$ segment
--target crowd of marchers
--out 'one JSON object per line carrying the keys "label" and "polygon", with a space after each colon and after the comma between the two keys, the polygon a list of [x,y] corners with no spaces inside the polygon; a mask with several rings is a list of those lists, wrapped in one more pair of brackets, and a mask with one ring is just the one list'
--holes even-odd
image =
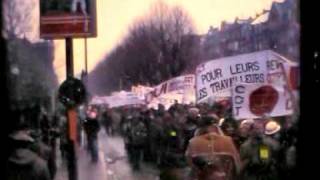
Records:
{"label": "crowd of marchers", "polygon": [[152,164],[160,170],[160,179],[191,179],[208,180],[213,179],[218,180],[222,179],[229,180],[237,179],[250,180],[266,180],[289,179],[293,177],[295,170],[297,128],[296,123],[296,117],[291,116],[281,117],[268,117],[257,119],[249,119],[237,120],[233,118],[230,104],[225,101],[211,105],[207,104],[189,105],[174,103],[167,111],[164,106],[159,104],[157,109],[144,107],[127,107],[109,108],[108,105],[86,107],[82,117],[82,124],[87,135],[88,149],[92,154],[93,162],[97,157],[97,135],[101,127],[109,136],[123,136],[128,157],[133,170],[143,171],[141,164],[146,163]]}
{"label": "crowd of marchers", "polygon": [[[294,178],[296,167],[297,117],[293,116],[275,117],[268,117],[257,119],[249,119],[237,120],[233,118],[231,105],[225,101],[211,105],[205,103],[195,105],[174,103],[167,111],[164,106],[159,104],[157,109],[137,106],[109,108],[108,105],[97,105],[79,106],[78,111],[78,142],[86,147],[91,157],[92,163],[99,161],[98,154],[98,134],[101,130],[109,135],[100,137],[112,138],[112,136],[120,136],[124,139],[125,147],[130,164],[134,171],[143,171],[143,164],[148,164],[158,169],[160,179],[168,180],[172,179],[185,180],[266,180],[289,179]],[[64,112],[49,118],[45,114],[41,115],[40,128],[35,129],[22,122],[9,136],[10,150],[6,166],[7,179],[13,180],[20,179],[41,179],[45,180],[54,179],[56,172],[56,150],[60,150],[63,158],[67,161],[69,144],[67,138],[67,121]],[[81,130],[85,135],[85,144],[81,135]],[[22,114],[19,119],[24,119]]]}

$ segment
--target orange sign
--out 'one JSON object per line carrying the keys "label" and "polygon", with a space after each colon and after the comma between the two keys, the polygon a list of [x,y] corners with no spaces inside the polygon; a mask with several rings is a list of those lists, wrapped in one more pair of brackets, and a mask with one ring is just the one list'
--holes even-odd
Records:
{"label": "orange sign", "polygon": [[72,109],[68,110],[68,124],[69,130],[68,128],[69,135],[69,139],[75,141],[73,142],[77,142],[77,113],[75,109]]}

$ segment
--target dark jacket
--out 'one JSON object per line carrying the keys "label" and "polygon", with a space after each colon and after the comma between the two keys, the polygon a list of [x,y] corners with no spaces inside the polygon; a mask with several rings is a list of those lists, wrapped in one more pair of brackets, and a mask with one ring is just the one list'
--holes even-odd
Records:
{"label": "dark jacket", "polygon": [[50,180],[50,175],[46,162],[29,149],[16,149],[11,155],[8,160],[7,162],[6,171],[6,179],[11,180]]}
{"label": "dark jacket", "polygon": [[275,180],[279,179],[279,159],[280,143],[273,139],[269,137],[255,138],[251,136],[245,143],[241,145],[240,152],[241,158],[243,161],[243,179],[248,180]]}
{"label": "dark jacket", "polygon": [[100,125],[97,119],[93,119],[87,118],[85,122],[84,123],[84,129],[88,137],[97,137],[98,133],[100,129]]}

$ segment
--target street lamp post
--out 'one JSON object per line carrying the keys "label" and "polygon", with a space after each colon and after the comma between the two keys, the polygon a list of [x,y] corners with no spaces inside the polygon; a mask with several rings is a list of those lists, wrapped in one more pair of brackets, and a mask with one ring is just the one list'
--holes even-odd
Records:
{"label": "street lamp post", "polygon": [[[75,108],[68,108],[67,111],[66,115],[67,119],[67,123],[68,129],[67,127],[68,141],[68,148],[67,152],[68,164],[68,172],[69,180],[76,180],[78,179],[77,174],[77,168],[76,147],[76,140],[71,137],[75,135],[71,135],[71,129],[76,122],[77,121],[75,118],[74,114],[76,113]],[[72,38],[68,37],[67,39],[66,37],[66,72],[67,78],[72,77],[74,76],[73,65],[73,43]]]}

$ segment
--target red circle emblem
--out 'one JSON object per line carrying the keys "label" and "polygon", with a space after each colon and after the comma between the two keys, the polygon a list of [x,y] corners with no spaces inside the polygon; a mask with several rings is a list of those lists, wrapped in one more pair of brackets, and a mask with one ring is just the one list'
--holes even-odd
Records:
{"label": "red circle emblem", "polygon": [[263,86],[253,91],[250,95],[249,102],[249,106],[250,110],[253,114],[257,116],[261,116],[267,113],[271,113],[274,108],[278,100],[279,96],[279,95],[276,89],[275,90],[272,86],[266,85],[267,86]]}

